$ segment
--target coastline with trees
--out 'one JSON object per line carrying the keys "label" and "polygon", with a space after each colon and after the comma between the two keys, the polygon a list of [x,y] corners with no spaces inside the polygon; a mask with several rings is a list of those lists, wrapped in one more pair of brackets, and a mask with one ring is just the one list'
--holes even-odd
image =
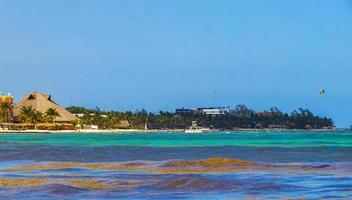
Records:
{"label": "coastline with trees", "polygon": [[2,132],[11,131],[19,131],[28,130],[32,131],[43,130],[75,130],[78,119],[73,115],[53,101],[51,95],[45,94],[36,91],[26,95],[16,104],[14,104],[14,99],[11,94],[4,96],[0,94],[0,129]]}
{"label": "coastline with trees", "polygon": [[161,111],[157,113],[148,112],[144,109],[141,109],[134,112],[129,111],[125,112],[109,111],[103,111],[99,108],[89,109],[82,107],[68,107],[67,110],[79,117],[80,124],[91,125],[96,125],[100,129],[114,129],[119,128],[118,126],[120,121],[129,121],[129,126],[124,128],[144,130],[146,127],[151,130],[175,130],[186,129],[191,126],[193,121],[196,121],[199,126],[217,130],[259,129],[284,129],[291,130],[295,129],[310,130],[319,130],[323,129],[330,130],[335,128],[333,120],[330,118],[316,116],[312,112],[307,109],[300,108],[290,113],[291,114],[285,113],[274,107],[262,112],[256,112],[244,105],[237,105],[233,111],[220,115],[209,115],[199,112],[182,113]]}
{"label": "coastline with trees", "polygon": [[73,106],[66,108],[60,106],[52,100],[51,95],[41,93],[37,91],[23,97],[17,104],[13,104],[13,96],[2,96],[0,104],[0,128],[2,131],[11,130],[19,131],[24,130],[29,130],[33,131],[37,130],[58,131],[62,130],[99,132],[102,131],[109,131],[113,132],[120,131],[166,130],[175,131],[186,130],[195,126],[215,131],[220,130],[232,131],[235,130],[304,130],[331,130],[335,129],[334,121],[330,118],[317,116],[307,109],[299,108],[290,113],[285,113],[275,107],[269,109],[262,112],[257,112],[245,105],[238,105],[233,109],[226,107],[183,109],[178,109],[174,112],[165,111],[153,112],[148,112],[144,109],[123,112],[117,111],[103,111],[97,107],[93,109],[81,107]]}

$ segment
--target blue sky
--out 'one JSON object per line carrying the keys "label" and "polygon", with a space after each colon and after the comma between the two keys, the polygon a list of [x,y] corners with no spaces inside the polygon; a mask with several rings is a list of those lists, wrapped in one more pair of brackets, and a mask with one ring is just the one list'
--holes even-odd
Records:
{"label": "blue sky", "polygon": [[[98,106],[103,109],[126,110],[134,110],[143,107],[150,111],[171,110],[180,107],[213,106],[213,91],[215,91],[215,105],[232,106],[243,104],[260,111],[275,105],[284,111],[289,112],[299,107],[309,108],[316,114],[332,117],[339,127],[352,125],[352,16],[352,2],[347,0],[264,0],[217,0],[148,0],[143,1],[111,0],[66,0],[54,1],[0,0],[0,47],[1,91],[14,93],[17,100],[26,93],[37,90],[53,94],[56,101],[66,106],[79,105],[90,107]],[[318,90],[323,87],[327,90],[326,95],[320,96]]]}

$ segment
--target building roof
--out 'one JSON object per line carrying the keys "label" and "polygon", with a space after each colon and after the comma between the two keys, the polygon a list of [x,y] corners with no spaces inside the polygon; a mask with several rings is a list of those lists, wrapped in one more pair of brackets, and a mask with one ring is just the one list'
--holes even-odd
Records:
{"label": "building roof", "polygon": [[127,120],[123,120],[119,121],[119,123],[117,125],[117,127],[121,128],[125,127],[129,127],[130,125],[129,121]]}
{"label": "building roof", "polygon": [[55,118],[54,122],[71,122],[77,120],[77,118],[72,114],[53,101],[52,102],[51,95],[43,94],[37,91],[30,94],[24,96],[21,101],[18,102],[14,107],[14,116],[16,117],[20,114],[22,107],[26,107],[28,106],[40,112],[44,113],[50,108],[56,109],[60,115],[60,116]]}
{"label": "building roof", "polygon": [[13,101],[13,97],[11,96],[4,96],[0,94],[0,103],[11,103],[12,105]]}

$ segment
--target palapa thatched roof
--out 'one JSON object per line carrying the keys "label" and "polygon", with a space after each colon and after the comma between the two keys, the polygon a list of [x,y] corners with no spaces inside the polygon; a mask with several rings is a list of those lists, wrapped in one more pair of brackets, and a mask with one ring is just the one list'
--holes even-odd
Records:
{"label": "palapa thatched roof", "polygon": [[21,101],[18,102],[14,107],[14,113],[15,119],[20,114],[22,107],[31,107],[36,110],[40,112],[44,113],[50,108],[56,109],[60,115],[60,117],[56,117],[53,122],[71,122],[77,120],[77,118],[72,114],[53,101],[52,102],[51,95],[43,94],[37,91],[30,94],[24,96]]}
{"label": "palapa thatched roof", "polygon": [[128,120],[123,120],[119,121],[119,123],[117,125],[118,128],[127,128],[131,125],[130,124]]}

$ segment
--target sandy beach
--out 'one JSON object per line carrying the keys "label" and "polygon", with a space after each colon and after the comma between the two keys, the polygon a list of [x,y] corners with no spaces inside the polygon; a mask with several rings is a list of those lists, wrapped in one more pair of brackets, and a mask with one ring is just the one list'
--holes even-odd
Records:
{"label": "sandy beach", "polygon": [[133,133],[142,132],[149,132],[144,130],[130,129],[113,129],[99,130],[81,129],[79,130],[0,130],[0,134],[28,134],[37,133],[60,134],[65,134],[63,133],[72,134],[80,134],[99,133],[128,133],[135,132]]}

